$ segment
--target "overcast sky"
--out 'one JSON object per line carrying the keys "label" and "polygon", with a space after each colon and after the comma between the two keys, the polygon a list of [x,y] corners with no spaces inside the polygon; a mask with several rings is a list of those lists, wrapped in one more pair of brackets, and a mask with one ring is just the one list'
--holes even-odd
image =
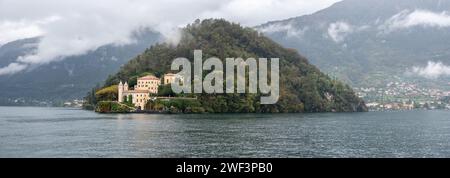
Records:
{"label": "overcast sky", "polygon": [[[56,60],[61,60],[68,56],[83,54],[106,44],[126,44],[132,42],[131,35],[133,31],[142,27],[150,27],[168,37],[177,37],[176,28],[181,27],[199,18],[222,18],[248,26],[252,26],[274,20],[279,20],[312,13],[329,6],[340,0],[223,0],[219,1],[211,0],[99,0],[0,0],[0,45],[19,39],[41,36],[43,37],[35,53],[19,57],[16,62],[6,66],[0,66],[0,75],[16,73],[34,65],[46,64]],[[176,40],[176,38],[168,38],[168,40]]]}

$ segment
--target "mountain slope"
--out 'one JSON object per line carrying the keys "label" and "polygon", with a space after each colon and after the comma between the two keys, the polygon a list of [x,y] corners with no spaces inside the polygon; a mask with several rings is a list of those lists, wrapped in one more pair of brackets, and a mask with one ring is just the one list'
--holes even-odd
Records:
{"label": "mountain slope", "polygon": [[414,74],[412,68],[416,67],[425,67],[429,61],[441,62],[445,65],[450,65],[450,15],[450,1],[438,0],[344,0],[316,13],[289,19],[271,22],[255,27],[275,41],[287,47],[295,48],[326,73],[337,76],[355,86],[377,87],[382,86],[391,81],[411,81],[437,87],[445,86],[450,81],[448,77],[443,76],[430,79]]}
{"label": "mountain slope", "polygon": [[[136,43],[121,46],[111,45],[103,46],[95,50],[83,55],[67,57],[65,60],[55,62],[39,66],[27,71],[22,72],[12,75],[6,75],[0,76],[0,101],[0,105],[42,105],[55,104],[74,99],[80,99],[95,85],[102,82],[108,75],[117,71],[119,67],[154,43],[160,39],[159,34],[148,30],[146,30],[136,34]],[[10,63],[15,61],[18,57],[26,54],[26,53],[36,49],[39,38],[31,38],[8,43],[0,47],[0,66],[6,66]]]}
{"label": "mountain slope", "polygon": [[312,112],[335,111],[367,111],[364,102],[355,95],[352,89],[338,81],[332,80],[322,73],[294,50],[286,49],[255,31],[249,28],[244,28],[237,24],[232,24],[224,20],[211,20],[197,21],[183,29],[181,42],[176,46],[171,46],[164,44],[155,45],[122,67],[118,73],[107,80],[105,86],[115,85],[120,81],[128,81],[135,76],[149,71],[159,77],[163,74],[169,72],[170,65],[173,59],[183,56],[193,61],[193,50],[198,49],[203,50],[203,60],[213,56],[223,60],[227,57],[240,57],[244,58],[253,57],[257,59],[261,57],[268,58],[275,57],[280,58],[280,98],[277,104],[271,105],[259,105],[259,94],[204,94],[198,95],[202,107],[208,112]]}

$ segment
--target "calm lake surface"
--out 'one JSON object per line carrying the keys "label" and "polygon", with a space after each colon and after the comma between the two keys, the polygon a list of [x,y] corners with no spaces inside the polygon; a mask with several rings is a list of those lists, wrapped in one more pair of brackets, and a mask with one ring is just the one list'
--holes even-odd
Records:
{"label": "calm lake surface", "polygon": [[295,114],[235,114],[217,115],[212,114],[196,115],[100,114],[84,110],[63,108],[15,107],[0,107],[0,157],[450,157],[450,111],[410,111],[353,113]]}

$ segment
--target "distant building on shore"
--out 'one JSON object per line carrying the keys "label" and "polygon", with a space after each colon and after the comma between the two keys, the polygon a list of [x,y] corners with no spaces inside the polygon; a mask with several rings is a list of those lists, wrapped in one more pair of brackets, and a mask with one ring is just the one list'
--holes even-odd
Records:
{"label": "distant building on shore", "polygon": [[[137,79],[137,82],[131,91],[127,82],[123,83],[122,84],[122,80],[118,85],[118,102],[125,102],[130,99],[133,104],[140,109],[144,109],[145,106],[150,97],[151,94],[158,94],[158,88],[161,84],[161,79],[153,75],[147,75]],[[172,84],[179,75],[170,73],[163,75],[163,84]]]}

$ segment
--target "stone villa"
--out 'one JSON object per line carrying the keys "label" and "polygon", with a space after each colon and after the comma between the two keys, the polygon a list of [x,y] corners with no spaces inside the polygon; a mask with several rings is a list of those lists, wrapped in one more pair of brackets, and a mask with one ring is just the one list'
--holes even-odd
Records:
{"label": "stone villa", "polygon": [[[140,109],[144,109],[145,106],[148,100],[151,99],[151,94],[158,94],[158,88],[161,84],[161,79],[153,75],[147,75],[137,79],[137,82],[131,91],[127,82],[123,83],[120,81],[118,88],[118,102],[124,102],[128,100],[131,96],[132,101],[131,101],[134,105]],[[163,84],[169,84],[174,82],[179,75],[170,73],[163,75]]]}

